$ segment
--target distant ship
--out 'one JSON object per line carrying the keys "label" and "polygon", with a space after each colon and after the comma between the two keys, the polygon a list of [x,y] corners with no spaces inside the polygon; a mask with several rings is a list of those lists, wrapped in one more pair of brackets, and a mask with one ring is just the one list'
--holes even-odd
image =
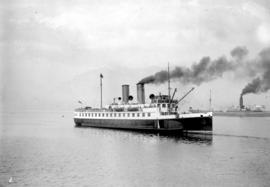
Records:
{"label": "distant ship", "polygon": [[76,127],[89,127],[106,128],[117,129],[136,130],[152,132],[163,132],[186,131],[212,131],[212,112],[190,113],[182,113],[178,112],[178,108],[179,102],[187,96],[194,88],[193,88],[179,100],[173,99],[176,91],[175,88],[172,98],[170,95],[168,90],[168,95],[157,95],[151,94],[149,97],[151,101],[150,103],[145,103],[145,91],[144,84],[140,83],[137,84],[137,103],[132,102],[133,97],[129,95],[129,85],[122,85],[122,98],[118,97],[118,103],[114,99],[113,103],[105,107],[102,107],[102,80],[103,76],[101,74],[101,107],[99,108],[85,107],[76,109],[74,113],[74,121]]}
{"label": "distant ship", "polygon": [[240,95],[239,104],[240,105],[236,108],[232,108],[234,107],[227,109],[229,110],[223,111],[214,111],[214,115],[217,116],[229,116],[246,117],[270,117],[270,111],[265,111],[265,106],[261,105],[256,105],[256,106],[252,108],[253,107],[246,107],[244,104],[243,99],[243,95]]}

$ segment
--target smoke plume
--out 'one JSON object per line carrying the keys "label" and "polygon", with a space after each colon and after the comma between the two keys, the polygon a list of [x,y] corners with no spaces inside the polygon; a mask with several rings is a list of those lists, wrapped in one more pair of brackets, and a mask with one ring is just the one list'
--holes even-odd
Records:
{"label": "smoke plume", "polygon": [[[170,73],[170,78],[179,80],[182,84],[192,84],[199,85],[206,82],[222,77],[225,72],[231,71],[236,77],[242,77],[244,76],[253,78],[253,80],[244,87],[241,93],[241,95],[252,93],[256,94],[257,93],[267,92],[270,88],[270,47],[262,50],[255,59],[247,59],[248,51],[246,47],[242,46],[238,46],[231,50],[231,60],[229,60],[224,56],[223,56],[212,61],[210,57],[204,57],[197,63],[195,63],[189,68],[178,66],[173,69]],[[149,76],[144,78],[138,83],[151,84],[158,84],[166,82],[168,79],[168,71],[161,71]]]}
{"label": "smoke plume", "polygon": [[238,60],[242,60],[248,53],[248,51],[246,47],[244,46],[239,46],[235,48],[231,51],[231,56],[237,59]]}
{"label": "smoke plume", "polygon": [[[217,59],[213,60],[209,57],[204,57],[197,63],[195,63],[189,68],[178,66],[170,72],[170,79],[177,79],[185,84],[193,83],[191,84],[199,85],[203,83],[203,82],[207,82],[223,76],[225,72],[233,70],[239,66],[240,60],[244,58],[248,54],[248,50],[244,47],[235,47],[231,52],[232,57],[237,59],[229,61],[225,56],[223,56]],[[148,84],[152,83],[153,84],[158,84],[166,82],[168,79],[168,71],[161,71],[149,76],[142,79],[139,83]]]}
{"label": "smoke plume", "polygon": [[261,75],[260,75],[252,80],[252,81],[245,86],[241,94],[243,95],[251,93],[258,93],[267,92],[270,88],[270,48],[265,48],[267,49],[263,49],[259,54],[259,58],[257,64],[259,68],[260,66]]}

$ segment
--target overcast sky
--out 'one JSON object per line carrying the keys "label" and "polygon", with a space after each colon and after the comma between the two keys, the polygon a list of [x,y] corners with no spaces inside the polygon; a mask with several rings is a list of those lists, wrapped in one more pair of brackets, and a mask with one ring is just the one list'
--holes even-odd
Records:
{"label": "overcast sky", "polygon": [[[109,102],[121,93],[121,84],[131,84],[135,89],[134,84],[144,77],[166,68],[168,62],[173,66],[184,66],[189,67],[192,63],[197,62],[204,56],[209,56],[214,59],[223,56],[230,57],[230,51],[237,46],[246,46],[251,57],[256,55],[261,50],[270,45],[270,4],[268,0],[251,1],[206,0],[202,1],[192,0],[168,0],[164,1],[150,0],[89,0],[57,0],[53,1],[33,0],[11,0],[0,2],[1,25],[0,29],[1,65],[1,96],[6,107],[10,108],[15,107],[26,108],[34,106],[42,107],[46,105],[67,109],[76,105],[77,100],[81,99],[90,105],[98,105],[99,101],[99,73],[104,73],[104,101]],[[187,103],[200,107],[206,107],[210,88],[214,91],[215,105],[219,107],[237,104],[241,90],[249,80],[240,79],[236,83],[233,78],[228,75],[221,79],[200,86]],[[269,93],[246,97],[250,104],[265,104],[269,106]],[[147,92],[154,92],[165,91],[166,85],[150,85]],[[178,97],[188,88],[188,84],[183,87],[176,82],[172,85],[179,88]],[[224,98],[224,89],[230,91]]]}

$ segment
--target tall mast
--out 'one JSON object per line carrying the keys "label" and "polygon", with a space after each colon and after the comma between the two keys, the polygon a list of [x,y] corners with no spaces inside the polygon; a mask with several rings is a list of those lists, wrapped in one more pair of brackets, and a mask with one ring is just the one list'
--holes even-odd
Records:
{"label": "tall mast", "polygon": [[168,96],[170,100],[170,88],[171,90],[170,85],[170,76],[169,65],[169,61],[168,64]]}
{"label": "tall mast", "polygon": [[102,108],[102,82],[103,76],[104,75],[100,74],[100,89],[101,97],[100,104],[100,108]]}

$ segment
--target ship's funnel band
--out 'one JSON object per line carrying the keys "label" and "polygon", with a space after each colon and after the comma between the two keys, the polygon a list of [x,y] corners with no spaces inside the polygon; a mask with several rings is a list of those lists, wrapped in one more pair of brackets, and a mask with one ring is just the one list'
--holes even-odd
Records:
{"label": "ship's funnel band", "polygon": [[124,104],[127,104],[129,100],[129,85],[122,85],[122,100]]}
{"label": "ship's funnel band", "polygon": [[137,86],[137,102],[140,104],[145,104],[145,95],[144,84],[140,83],[138,83]]}

